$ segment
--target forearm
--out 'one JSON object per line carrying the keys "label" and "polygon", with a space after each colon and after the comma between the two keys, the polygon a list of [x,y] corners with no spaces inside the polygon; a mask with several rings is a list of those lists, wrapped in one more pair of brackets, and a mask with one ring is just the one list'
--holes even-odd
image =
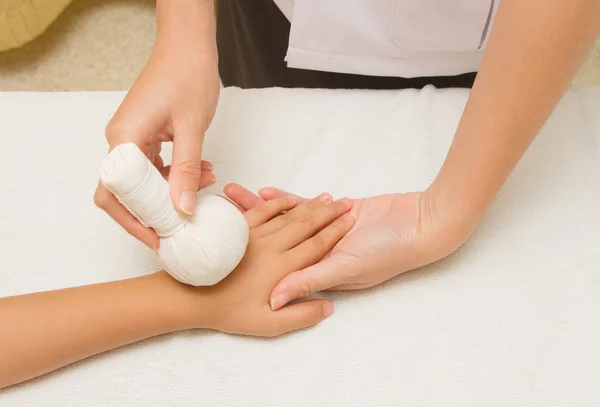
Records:
{"label": "forearm", "polygon": [[93,355],[154,336],[193,327],[191,312],[199,314],[192,289],[177,282],[165,273],[157,274],[126,280],[12,297],[0,299],[0,364],[0,388],[32,378]]}
{"label": "forearm", "polygon": [[461,231],[473,229],[522,155],[548,118],[573,78],[600,31],[600,0],[534,0],[530,1],[502,0],[482,65],[447,157],[438,176],[431,186],[438,210],[447,213],[449,218],[458,219]]}
{"label": "forearm", "polygon": [[157,17],[158,41],[168,42],[171,49],[177,48],[177,44],[183,45],[182,49],[189,50],[188,44],[200,54],[211,59],[216,63],[217,57],[216,37],[215,8],[214,0],[157,0]]}

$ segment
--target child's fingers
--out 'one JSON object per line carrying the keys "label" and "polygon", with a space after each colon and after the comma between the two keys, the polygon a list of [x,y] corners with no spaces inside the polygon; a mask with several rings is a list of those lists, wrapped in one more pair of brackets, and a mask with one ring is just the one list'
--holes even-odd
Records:
{"label": "child's fingers", "polygon": [[[267,236],[276,232],[292,221],[302,216],[309,211],[319,206],[322,206],[326,203],[331,202],[332,198],[330,194],[324,193],[315,198],[305,203],[305,204],[298,206],[291,211],[268,222],[261,226],[256,232],[261,236]],[[296,197],[291,195],[283,195],[282,197]],[[281,198],[272,198],[276,200]]]}
{"label": "child's fingers", "polygon": [[269,200],[290,195],[295,196],[298,200],[298,205],[308,202],[308,199],[298,196],[277,188],[270,187],[266,187],[259,190],[258,194],[261,198],[265,200]]}
{"label": "child's fingers", "polygon": [[251,209],[255,207],[264,202],[264,200],[238,184],[232,183],[224,186],[224,193],[228,198],[246,211]]}
{"label": "child's fingers", "polygon": [[338,218],[315,235],[302,243],[283,254],[286,258],[286,264],[292,264],[294,269],[303,269],[316,263],[324,257],[350,230],[354,224],[355,220],[348,212],[346,214]]}
{"label": "child's fingers", "polygon": [[199,189],[207,188],[208,187],[212,185],[216,182],[216,178],[215,177],[210,170],[206,170],[201,172],[201,175],[199,183]]}
{"label": "child's fingers", "polygon": [[352,206],[352,201],[346,198],[326,205],[321,205],[315,208],[309,204],[303,211],[302,215],[292,220],[278,231],[271,235],[276,241],[278,246],[285,250],[288,250],[302,243],[316,234],[342,215],[350,210]]}
{"label": "child's fingers", "polygon": [[263,203],[245,212],[244,216],[251,230],[252,229],[263,224],[284,211],[292,209],[296,204],[295,198],[291,197],[286,197],[284,198],[277,198]]}
{"label": "child's fingers", "polygon": [[280,335],[289,332],[313,326],[330,316],[333,312],[333,305],[330,301],[324,300],[310,300],[283,308],[273,313],[275,321],[274,323],[275,327],[272,336]]}

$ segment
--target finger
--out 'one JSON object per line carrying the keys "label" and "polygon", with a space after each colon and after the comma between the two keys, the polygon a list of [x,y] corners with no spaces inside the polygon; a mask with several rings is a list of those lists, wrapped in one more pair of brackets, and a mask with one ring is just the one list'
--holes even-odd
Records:
{"label": "finger", "polygon": [[347,270],[348,266],[341,262],[337,256],[331,256],[325,260],[299,271],[294,272],[283,278],[277,285],[271,293],[270,302],[272,310],[277,310],[284,306],[291,301],[308,296],[320,291],[325,290],[343,283],[344,274]]}
{"label": "finger", "polygon": [[94,196],[94,201],[97,206],[105,212],[131,235],[135,238],[139,240],[147,246],[154,250],[158,249],[159,243],[159,239],[155,231],[142,225],[118,200],[112,193],[110,193],[100,182]]}
{"label": "finger", "polygon": [[[305,204],[298,206],[293,210],[284,215],[280,216],[261,226],[259,231],[256,232],[263,236],[267,236],[277,232],[292,221],[301,217],[311,210],[313,210],[317,207],[322,206],[327,203],[331,202],[332,198],[330,194],[325,193],[309,201],[305,201]],[[287,196],[297,199],[295,195],[288,194],[276,199],[279,199]]]}
{"label": "finger", "polygon": [[326,290],[331,291],[349,291],[358,290],[368,288],[372,285],[370,285],[357,283],[348,283],[346,284],[342,284],[331,287]]}
{"label": "finger", "polygon": [[276,236],[277,245],[285,250],[291,249],[312,237],[352,208],[352,200],[345,198],[328,204],[309,209],[304,211],[303,215],[293,220],[271,236]]}
{"label": "finger", "polygon": [[[216,182],[216,178],[212,172],[212,169],[203,169],[200,180],[199,190],[207,187],[212,185]],[[168,165],[159,170],[164,179],[168,181],[171,169],[171,165]]]}
{"label": "finger", "polygon": [[[214,167],[212,163],[208,161],[203,160],[201,163],[201,169],[203,172],[206,171],[213,171],[214,169]],[[171,166],[169,165],[167,166],[163,167],[165,168],[170,168]]]}
{"label": "finger", "polygon": [[158,156],[155,156],[154,163],[153,163],[156,168],[161,172],[164,167],[164,162],[161,156],[160,155],[156,155]]}
{"label": "finger", "polygon": [[279,335],[296,330],[311,327],[332,315],[334,310],[333,305],[330,301],[318,299],[320,300],[310,300],[289,306],[274,312],[275,322],[276,327],[274,334]]}
{"label": "finger", "polygon": [[168,181],[170,173],[171,167],[170,165],[163,167],[160,171],[160,172],[164,179]]}
{"label": "finger", "polygon": [[201,175],[199,186],[200,186],[200,189],[206,188],[212,185],[216,182],[216,178],[215,177],[212,173],[211,171],[203,171]]}
{"label": "finger", "polygon": [[249,210],[264,202],[264,200],[240,185],[238,184],[232,183],[225,186],[224,191],[225,195],[234,202],[238,205],[245,210]]}
{"label": "finger", "polygon": [[292,209],[296,204],[295,198],[291,197],[285,197],[268,201],[261,204],[252,209],[248,210],[244,215],[248,224],[251,229],[263,224],[284,211]]}
{"label": "finger", "polygon": [[350,230],[354,224],[354,218],[347,212],[343,217],[338,218],[311,238],[301,243],[297,246],[284,254],[286,264],[290,264],[292,269],[303,269],[316,263],[324,257]]}
{"label": "finger", "polygon": [[175,133],[173,145],[173,159],[170,172],[169,179],[171,198],[175,208],[181,212],[189,215],[193,214],[195,207],[196,195],[200,187],[200,183],[202,171],[202,145],[204,137],[202,128],[191,123],[184,123],[175,126]]}
{"label": "finger", "polygon": [[267,200],[273,199],[286,196],[291,195],[297,198],[299,205],[307,202],[309,200],[305,198],[294,194],[292,194],[277,188],[267,187],[259,190],[258,194],[262,199]]}

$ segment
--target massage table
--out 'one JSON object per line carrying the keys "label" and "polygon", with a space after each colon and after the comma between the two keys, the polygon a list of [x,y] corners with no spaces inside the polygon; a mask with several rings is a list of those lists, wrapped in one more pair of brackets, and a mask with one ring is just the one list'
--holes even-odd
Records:
{"label": "massage table", "polygon": [[[166,335],[102,354],[0,392],[0,407],[111,406],[549,406],[600,406],[600,113],[600,88],[571,88],[508,180],[478,230],[455,254],[433,265],[400,276],[376,288],[361,291],[323,294],[335,301],[335,315],[315,327],[274,339],[259,339],[198,330]],[[439,90],[428,86],[422,90],[387,91],[267,90],[224,89],[215,120],[207,135],[203,156],[213,162],[218,181],[208,192],[218,193],[227,182],[237,182],[254,191],[263,186],[276,186],[310,197],[326,190],[336,196],[364,197],[427,188],[442,164],[468,96],[467,89]],[[128,278],[159,270],[151,252],[128,235],[92,202],[101,162],[107,150],[103,129],[125,93],[0,93],[0,121],[3,144],[0,163],[0,297]]]}

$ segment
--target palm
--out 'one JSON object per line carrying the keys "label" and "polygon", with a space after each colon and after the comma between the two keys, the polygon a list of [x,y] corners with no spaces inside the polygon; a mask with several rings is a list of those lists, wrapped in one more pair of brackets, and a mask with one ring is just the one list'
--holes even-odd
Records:
{"label": "palm", "polygon": [[417,258],[417,247],[420,237],[419,194],[415,193],[385,195],[356,200],[351,212],[356,221],[354,226],[348,233],[332,250],[328,257],[330,261],[334,261],[341,270],[347,268],[353,270],[353,274],[347,282],[333,288],[340,289],[352,289],[368,287],[379,283],[401,272],[412,268]]}
{"label": "palm", "polygon": [[[285,302],[279,302],[280,306],[291,300],[307,296],[315,292],[328,289],[341,290],[359,289],[374,286],[401,273],[436,261],[452,252],[455,248],[442,229],[436,226],[430,214],[428,197],[424,191],[415,193],[393,194],[355,200],[351,212],[355,220],[354,226],[320,262],[307,268],[291,274],[282,280],[273,291],[272,299],[283,294]],[[226,187],[225,194],[243,209],[251,208],[264,199],[268,200],[288,195],[285,191],[273,188],[266,188],[260,191],[260,198],[239,185],[231,184]],[[300,203],[306,199],[299,197]]]}

